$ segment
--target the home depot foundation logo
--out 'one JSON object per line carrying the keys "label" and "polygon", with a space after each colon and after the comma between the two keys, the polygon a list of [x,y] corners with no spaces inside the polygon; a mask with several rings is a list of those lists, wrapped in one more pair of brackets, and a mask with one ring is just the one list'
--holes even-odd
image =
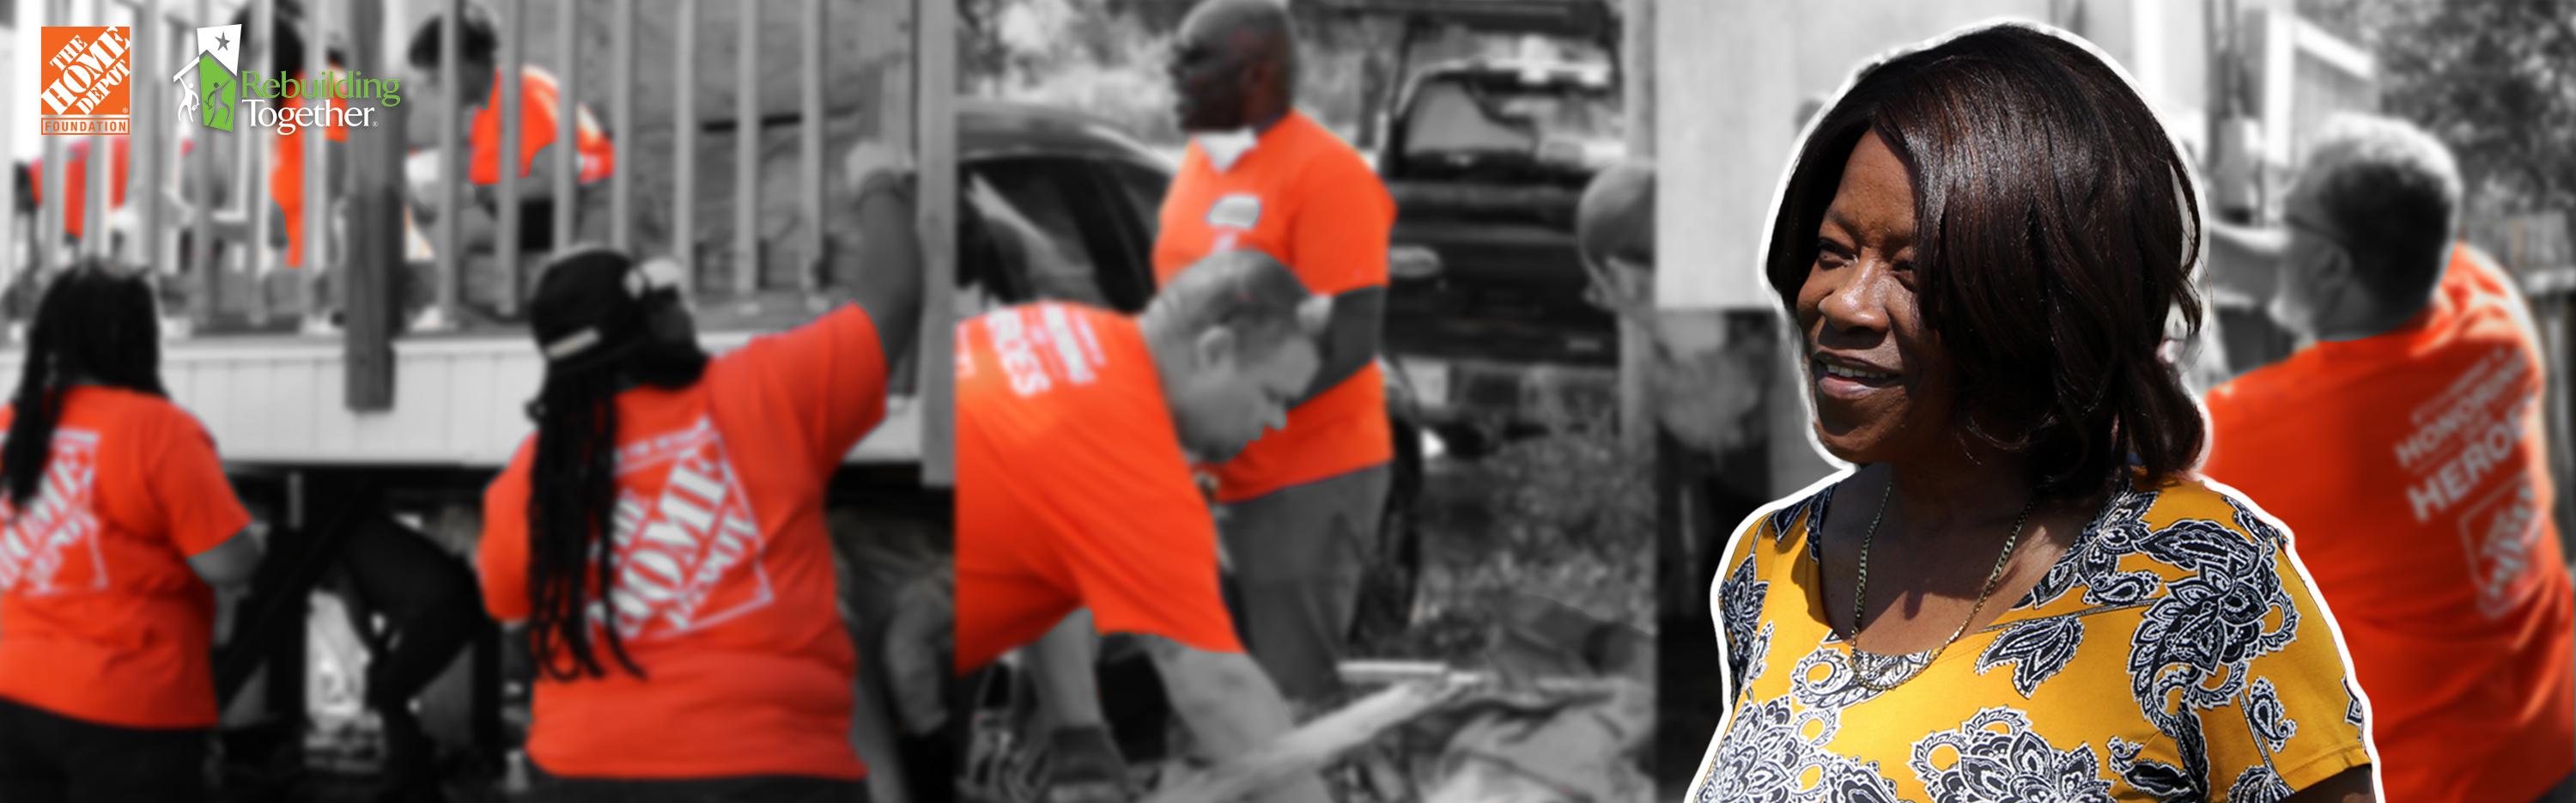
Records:
{"label": "the home depot foundation logo", "polygon": [[[383,108],[400,105],[399,78],[363,78],[358,71],[323,70],[319,77],[292,77],[282,70],[272,77],[245,73],[240,69],[243,25],[196,28],[195,38],[199,55],[195,62],[170,77],[179,85],[180,111],[213,130],[234,131],[240,126],[271,127],[288,136],[305,126],[346,127],[372,127],[376,108],[346,102],[352,100],[371,100]],[[296,101],[328,99],[326,104],[315,106]],[[187,85],[192,77],[196,80],[192,90]]]}
{"label": "the home depot foundation logo", "polygon": [[36,93],[42,135],[126,134],[130,131],[131,37],[127,26],[42,26],[40,33],[40,74]]}

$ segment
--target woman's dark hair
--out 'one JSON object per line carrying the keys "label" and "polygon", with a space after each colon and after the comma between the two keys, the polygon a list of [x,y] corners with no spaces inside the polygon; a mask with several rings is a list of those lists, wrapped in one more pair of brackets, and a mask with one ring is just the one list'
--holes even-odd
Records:
{"label": "woman's dark hair", "polygon": [[2070,41],[2018,24],[1979,29],[1867,69],[1824,114],[1796,157],[1765,251],[1766,278],[1795,318],[1796,296],[1818,254],[1817,231],[1835,195],[1848,155],[1873,131],[1905,166],[1914,188],[1919,317],[1948,352],[1958,371],[1958,432],[2029,458],[2043,496],[2060,497],[2109,489],[2135,460],[2152,481],[2162,481],[2196,463],[2206,425],[2174,370],[2158,357],[2168,315],[2178,307],[2193,334],[2200,328],[2201,307],[2190,277],[2201,236],[2197,201],[2183,159],[2146,103],[2101,57]]}
{"label": "woman's dark hair", "polygon": [[[499,35],[497,25],[491,13],[478,3],[468,2],[462,5],[457,28],[461,33],[458,42],[460,61],[465,64],[488,63],[496,61],[499,47]],[[446,34],[445,15],[432,15],[415,33],[408,44],[406,52],[407,62],[413,67],[426,69],[441,64],[443,38]]]}
{"label": "woman's dark hair", "polygon": [[22,510],[39,494],[51,451],[51,439],[63,410],[64,395],[75,380],[166,397],[158,372],[159,338],[157,314],[151,288],[140,275],[116,275],[95,259],[87,259],[53,279],[43,293],[27,336],[20,382],[11,402],[14,412],[5,445],[0,447],[0,483],[12,508]]}
{"label": "woman's dark hair", "polygon": [[[537,430],[528,501],[530,625],[531,653],[547,676],[564,679],[607,674],[592,640],[592,589],[607,620],[599,630],[617,664],[640,677],[643,673],[627,654],[615,622],[616,564],[611,514],[617,501],[617,392],[632,382],[678,388],[698,381],[708,360],[693,340],[659,340],[650,332],[649,318],[680,302],[674,289],[642,290],[629,257],[607,249],[584,249],[564,255],[546,267],[530,305],[531,322],[548,362],[540,394],[527,408]],[[556,659],[568,654],[570,665]]]}

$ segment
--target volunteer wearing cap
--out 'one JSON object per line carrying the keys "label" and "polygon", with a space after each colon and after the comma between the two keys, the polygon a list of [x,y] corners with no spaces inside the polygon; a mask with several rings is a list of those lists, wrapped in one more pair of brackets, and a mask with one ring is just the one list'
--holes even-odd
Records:
{"label": "volunteer wearing cap", "polygon": [[529,412],[537,427],[486,493],[478,567],[488,611],[525,632],[538,673],[528,751],[547,794],[562,800],[847,800],[864,795],[864,768],[849,742],[857,658],[836,606],[834,563],[823,517],[825,483],[846,454],[884,415],[888,360],[911,343],[919,309],[919,272],[908,264],[863,271],[858,303],[713,359],[701,351],[679,287],[680,268],[666,260],[639,267],[620,252],[588,248],[555,259],[540,275],[529,313],[546,378]]}
{"label": "volunteer wearing cap", "polygon": [[2551,513],[2555,499],[2541,406],[2547,366],[2513,281],[2473,248],[2457,242],[2461,182],[2449,151],[2427,133],[2394,119],[2347,115],[2331,121],[2318,136],[2284,202],[2285,234],[2243,240],[2279,249],[2271,317],[2308,344],[2285,359],[2215,388],[2206,397],[2213,432],[2204,474],[2236,488],[2294,530],[2318,591],[2336,612],[2370,711],[2388,799],[2399,801],[2576,800],[2576,599]]}
{"label": "volunteer wearing cap", "polygon": [[19,385],[0,421],[8,436],[0,451],[0,799],[13,803],[113,800],[190,801],[205,799],[204,758],[218,715],[210,661],[219,599],[248,586],[261,550],[204,426],[168,399],[158,371],[158,322],[152,291],[141,276],[116,274],[92,261],[56,275],[46,287],[28,335]]}
{"label": "volunteer wearing cap", "polygon": [[[1279,423],[1291,401],[1310,385],[1318,360],[1312,337],[1330,311],[1287,268],[1260,252],[1238,251],[1210,255],[1169,283],[1138,318],[1079,304],[1048,302],[1005,308],[961,323],[957,331],[957,448],[956,666],[963,673],[987,664],[1069,621],[1099,633],[1141,636],[1177,715],[1205,751],[1220,760],[1244,754],[1289,730],[1289,711],[1278,690],[1243,650],[1220,594],[1216,523],[1191,474],[1191,458],[1223,459]],[[1125,800],[1124,773],[1102,725],[1087,660],[1072,660],[1037,671],[1042,706],[1052,707],[1048,782],[1053,799]],[[1262,801],[1322,801],[1324,789],[1310,772],[1277,785]]]}
{"label": "volunteer wearing cap", "polygon": [[1311,291],[1334,297],[1332,319],[1318,342],[1320,366],[1309,386],[1294,394],[1285,425],[1210,468],[1217,479],[1223,535],[1241,591],[1242,626],[1253,655],[1292,698],[1312,700],[1340,689],[1337,667],[1355,608],[1364,558],[1373,553],[1389,484],[1393,445],[1377,358],[1388,274],[1387,258],[1395,208],[1384,186],[1356,151],[1294,106],[1296,41],[1286,6],[1276,0],[1206,0],[1189,14],[1176,38],[1171,72],[1179,127],[1193,136],[1162,206],[1154,261],[1158,282],[1165,285],[1209,253],[1237,249],[1262,251],[1288,266]]}

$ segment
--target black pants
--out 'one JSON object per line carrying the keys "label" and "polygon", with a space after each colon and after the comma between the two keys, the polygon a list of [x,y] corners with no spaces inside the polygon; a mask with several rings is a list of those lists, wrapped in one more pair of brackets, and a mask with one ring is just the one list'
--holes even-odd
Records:
{"label": "black pants", "polygon": [[168,801],[191,803],[207,800],[205,768],[209,735],[204,729],[156,730],[122,728],[80,721],[0,699],[0,800],[9,803],[80,803],[88,801]]}
{"label": "black pants", "polygon": [[[365,637],[371,654],[367,672],[367,704],[383,718],[391,763],[388,774],[409,783],[429,771],[433,749],[411,709],[411,701],[463,651],[484,620],[476,581],[469,566],[421,534],[383,514],[362,519],[345,543],[340,559],[353,593],[352,626]],[[374,628],[365,614],[381,615],[386,626]]]}
{"label": "black pants", "polygon": [[538,803],[769,803],[866,803],[869,799],[865,782],[793,776],[763,776],[678,780],[626,780],[554,777],[532,767],[533,790],[526,800]]}
{"label": "black pants", "polygon": [[2576,774],[2571,774],[2568,778],[2564,779],[2550,790],[2537,799],[2534,803],[2576,803]]}

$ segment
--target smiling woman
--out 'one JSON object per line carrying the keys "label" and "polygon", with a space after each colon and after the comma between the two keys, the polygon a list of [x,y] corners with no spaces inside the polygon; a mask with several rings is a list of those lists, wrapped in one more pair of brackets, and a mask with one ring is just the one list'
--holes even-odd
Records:
{"label": "smiling woman", "polygon": [[1820,447],[1856,468],[1760,511],[1737,530],[1714,597],[1732,711],[1708,749],[1695,800],[2371,800],[2365,717],[2331,618],[2311,592],[2284,530],[2251,504],[2194,477],[2206,423],[2160,350],[2172,311],[2196,328],[2201,307],[2189,283],[2199,248],[2199,209],[2185,162],[2153,114],[2114,66],[2074,37],[2031,25],[1973,28],[1864,68],[1812,128],[1785,182],[1765,252],[1765,275],[1797,330]]}

